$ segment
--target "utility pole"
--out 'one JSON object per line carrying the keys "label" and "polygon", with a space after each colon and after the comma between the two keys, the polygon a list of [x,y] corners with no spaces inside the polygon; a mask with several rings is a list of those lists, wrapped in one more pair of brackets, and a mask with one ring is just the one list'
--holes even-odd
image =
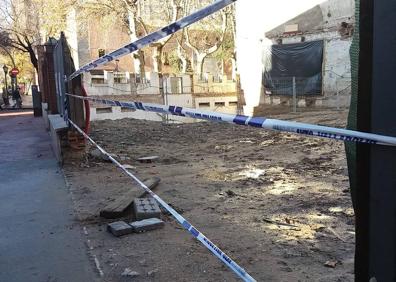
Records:
{"label": "utility pole", "polygon": [[5,66],[4,64],[3,69],[5,76],[5,85],[6,89],[8,89],[8,85],[7,80],[8,68],[6,64]]}

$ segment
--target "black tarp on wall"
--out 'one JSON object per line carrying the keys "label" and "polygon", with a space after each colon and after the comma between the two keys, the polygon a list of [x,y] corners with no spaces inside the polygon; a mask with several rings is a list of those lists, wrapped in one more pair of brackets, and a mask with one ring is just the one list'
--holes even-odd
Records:
{"label": "black tarp on wall", "polygon": [[321,95],[322,91],[322,74],[323,52],[323,41],[314,41],[312,42],[306,42],[291,44],[277,45],[273,45],[264,50],[263,59],[264,68],[263,77],[263,83],[266,94],[279,95],[293,95],[293,77],[295,77],[296,83],[296,91],[297,95]]}

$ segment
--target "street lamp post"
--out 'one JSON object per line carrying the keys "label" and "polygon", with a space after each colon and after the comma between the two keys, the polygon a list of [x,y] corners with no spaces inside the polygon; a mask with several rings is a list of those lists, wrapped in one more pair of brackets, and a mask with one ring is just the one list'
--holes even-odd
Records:
{"label": "street lamp post", "polygon": [[7,82],[8,67],[5,65],[4,64],[3,69],[5,76],[5,85],[6,89],[8,89]]}
{"label": "street lamp post", "polygon": [[6,99],[4,101],[7,105],[8,103],[8,90],[7,79],[8,69],[7,65],[3,65],[3,69],[5,76],[5,97],[2,98]]}

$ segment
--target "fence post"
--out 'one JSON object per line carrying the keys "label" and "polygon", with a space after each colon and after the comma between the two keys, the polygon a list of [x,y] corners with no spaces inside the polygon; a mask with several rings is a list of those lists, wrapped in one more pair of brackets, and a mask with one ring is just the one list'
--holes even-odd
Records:
{"label": "fence post", "polygon": [[[169,105],[168,96],[168,77],[166,77],[165,80],[163,78],[161,84],[164,85],[165,82],[165,90],[164,99],[165,105]],[[168,124],[169,122],[169,115],[170,114],[166,113],[164,119],[165,117],[165,123]]]}
{"label": "fence post", "polygon": [[297,100],[296,85],[296,79],[297,78],[293,77],[293,84],[292,82],[293,86],[293,113],[297,113]]}
{"label": "fence post", "polygon": [[339,92],[338,82],[338,78],[336,78],[336,96],[337,100],[336,98],[337,108],[338,112],[340,109],[340,99],[339,94],[340,90]]}

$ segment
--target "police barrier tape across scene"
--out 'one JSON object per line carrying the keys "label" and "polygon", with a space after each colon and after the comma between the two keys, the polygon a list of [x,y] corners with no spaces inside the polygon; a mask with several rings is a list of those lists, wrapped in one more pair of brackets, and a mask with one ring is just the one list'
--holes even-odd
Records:
{"label": "police barrier tape across scene", "polygon": [[116,59],[126,55],[134,52],[146,46],[170,35],[202,19],[218,11],[237,1],[235,0],[216,0],[211,4],[195,12],[190,15],[183,18],[166,26],[155,32],[149,34],[112,52],[101,57],[85,65],[75,72],[68,77],[67,80],[71,80],[81,74],[89,71],[97,67],[105,64]]}
{"label": "police barrier tape across scene", "polygon": [[126,102],[78,96],[71,94],[66,95],[80,99],[89,100],[106,105],[117,106],[139,110],[181,116],[218,122],[224,122],[261,128],[280,131],[295,133],[303,135],[313,136],[351,142],[392,146],[396,146],[396,137],[387,136],[344,129],[315,125],[303,123],[263,118],[265,117],[252,117],[241,115],[236,115],[205,111],[175,106],[170,106],[157,104],[136,102]]}
{"label": "police barrier tape across scene", "polygon": [[69,123],[81,134],[87,139],[95,146],[125,173],[139,184],[141,188],[151,196],[165,209],[188,231],[199,241],[217,257],[226,265],[233,271],[244,281],[255,282],[256,280],[252,277],[241,267],[228,256],[205,236],[193,226],[182,216],[171,207],[150,189],[136,176],[127,169],[120,163],[110,154],[107,152],[100,146],[72,121],[69,119]]}

